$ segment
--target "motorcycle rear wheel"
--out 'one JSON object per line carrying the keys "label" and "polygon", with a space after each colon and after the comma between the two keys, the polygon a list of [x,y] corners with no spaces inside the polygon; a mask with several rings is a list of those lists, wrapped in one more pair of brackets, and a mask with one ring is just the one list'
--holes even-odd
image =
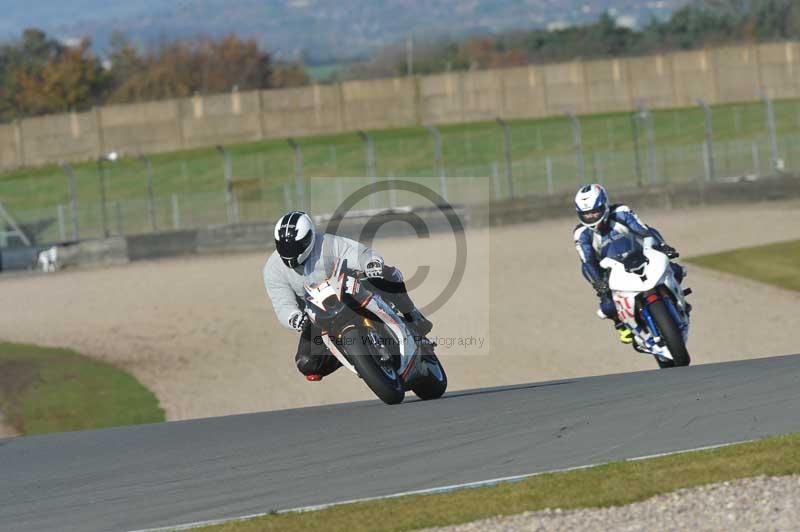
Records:
{"label": "motorcycle rear wheel", "polygon": [[[659,332],[673,358],[674,367],[690,366],[690,356],[687,349],[681,332],[678,326],[673,320],[664,302],[659,300],[649,305],[649,310]],[[668,365],[663,366],[659,361],[659,367],[673,367]]]}
{"label": "motorcycle rear wheel", "polygon": [[404,399],[405,392],[399,375],[391,368],[382,366],[379,362],[380,356],[376,347],[366,340],[368,336],[362,328],[351,328],[344,333],[343,337],[348,357],[360,376],[375,395],[385,403],[391,405],[401,403]]}

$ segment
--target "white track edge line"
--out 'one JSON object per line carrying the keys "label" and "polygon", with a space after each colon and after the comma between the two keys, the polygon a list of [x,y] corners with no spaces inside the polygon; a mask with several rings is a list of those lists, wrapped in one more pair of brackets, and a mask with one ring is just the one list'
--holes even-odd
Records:
{"label": "white track edge line", "polygon": [[321,504],[274,511],[263,512],[236,517],[202,521],[169,526],[133,530],[127,532],[163,532],[188,530],[201,527],[220,525],[240,521],[245,521],[273,514],[298,513],[318,511],[337,506],[366,502],[398,498],[407,496],[440,494],[465,489],[472,489],[491,486],[506,482],[517,482],[530,478],[547,474],[568,472],[592,468],[616,462],[632,462],[674,455],[715,449],[758,441],[753,439],[712,445],[648,455],[618,460],[551,470],[492,479],[396,493],[387,495],[355,499]]}

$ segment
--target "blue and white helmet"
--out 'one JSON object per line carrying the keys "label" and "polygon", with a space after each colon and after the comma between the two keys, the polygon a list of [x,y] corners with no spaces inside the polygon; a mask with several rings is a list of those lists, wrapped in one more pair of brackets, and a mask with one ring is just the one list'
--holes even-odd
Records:
{"label": "blue and white helmet", "polygon": [[594,230],[608,218],[610,211],[608,197],[605,188],[598,184],[591,184],[582,187],[577,193],[575,197],[575,208],[581,224]]}

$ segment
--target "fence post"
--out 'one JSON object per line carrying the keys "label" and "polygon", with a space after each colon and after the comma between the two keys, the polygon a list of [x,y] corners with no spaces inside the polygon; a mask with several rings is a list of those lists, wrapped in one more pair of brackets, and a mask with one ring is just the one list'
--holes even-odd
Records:
{"label": "fence post", "polygon": [[605,186],[605,174],[603,164],[601,157],[594,151],[592,155],[595,172],[597,182],[604,186]]}
{"label": "fence post", "polygon": [[344,193],[342,179],[337,177],[336,180],[336,189],[337,199],[336,208],[342,205],[344,200]]}
{"label": "fence post", "polygon": [[306,208],[305,188],[303,172],[303,155],[300,145],[292,138],[287,138],[287,142],[294,151],[295,157],[295,183],[296,193],[298,200],[298,209],[305,212]]}
{"label": "fence post", "polygon": [[775,120],[773,103],[767,92],[764,90],[760,90],[760,95],[766,106],[768,132],[772,167],[772,172],[777,172],[780,170],[779,166],[779,156],[777,142],[777,136],[775,124]]}
{"label": "fence post", "polygon": [[173,100],[175,119],[176,136],[177,136],[178,145],[180,149],[184,149],[186,144],[185,140],[184,127],[184,119],[183,114],[182,99],[177,98]]}
{"label": "fence post", "polygon": [[62,242],[66,240],[66,233],[65,220],[64,205],[60,203],[57,207],[57,214],[59,229],[59,238]]}
{"label": "fence post", "polygon": [[581,184],[585,183],[585,169],[583,153],[582,138],[582,131],[580,121],[576,114],[572,111],[567,111],[566,115],[570,120],[573,132],[573,139],[576,155],[577,168],[579,181]]}
{"label": "fence post", "polygon": [[753,142],[752,145],[752,153],[754,170],[755,174],[754,174],[756,178],[760,178],[760,156],[759,149],[757,143]]}
{"label": "fence post", "polygon": [[648,176],[649,184],[652,185],[656,183],[657,179],[657,170],[655,154],[654,137],[654,126],[652,113],[650,111],[641,101],[638,106],[639,110],[638,116],[645,122],[646,128],[647,155],[648,163]]}
{"label": "fence post", "polygon": [[500,188],[499,169],[499,164],[495,161],[491,163],[491,169],[495,200],[501,200]]}
{"label": "fence post", "polygon": [[146,155],[142,154],[140,158],[144,164],[146,169],[147,190],[148,198],[148,215],[153,233],[157,231],[157,225],[153,181],[152,166],[150,158]]}
{"label": "fence post", "polygon": [[445,170],[443,161],[441,137],[437,128],[432,125],[425,125],[433,140],[434,146],[435,159],[439,181],[440,194],[445,201],[448,201]]}
{"label": "fence post", "polygon": [[706,173],[706,181],[712,181],[716,180],[716,176],[713,145],[713,135],[712,110],[704,100],[699,99],[695,102],[703,108],[705,119],[705,139],[704,150]]}
{"label": "fence post", "polygon": [[97,159],[97,164],[99,184],[101,207],[101,213],[102,233],[105,238],[109,238],[109,233],[107,215],[106,197],[105,178],[105,174],[103,164],[103,157]]}
{"label": "fence post", "polygon": [[547,187],[547,191],[551,196],[554,192],[553,173],[553,162],[551,157],[547,155],[546,160]]}
{"label": "fence post", "polygon": [[282,188],[283,192],[284,198],[285,209],[287,212],[293,210],[292,200],[290,186],[285,184]]}
{"label": "fence post", "polygon": [[113,203],[115,204],[116,220],[117,231],[117,235],[120,236],[124,234],[123,219],[122,209],[120,201],[118,199]]}
{"label": "fence post", "polygon": [[507,123],[501,118],[497,116],[496,121],[503,131],[505,166],[505,171],[509,189],[509,195],[510,199],[514,199],[515,197],[513,177],[512,156],[511,147],[511,140],[510,129]]}
{"label": "fence post", "polygon": [[184,183],[186,186],[186,190],[187,192],[191,191],[191,181],[189,176],[188,167],[187,163],[185,161],[181,161],[180,165],[181,169],[181,173]]}
{"label": "fence post", "polygon": [[643,186],[641,162],[639,151],[639,137],[637,117],[637,113],[631,113],[631,127],[634,150],[635,162],[635,168],[637,180],[637,186],[641,187]]}
{"label": "fence post", "polygon": [[179,201],[178,195],[173,193],[171,196],[172,216],[173,222],[173,228],[176,230],[180,229],[181,223]]}
{"label": "fence post", "polygon": [[233,190],[232,164],[229,152],[222,146],[218,144],[217,149],[223,158],[223,167],[224,171],[226,199],[228,214],[228,222],[231,224],[237,223],[239,218],[238,205]]}
{"label": "fence post", "polygon": [[104,162],[115,162],[118,157],[117,152],[113,152],[106,155],[102,155],[97,158],[97,166],[98,172],[101,203],[101,217],[104,237],[108,238],[110,235],[108,224],[107,201],[106,194],[106,177],[105,173]]}
{"label": "fence post", "polygon": [[370,182],[371,192],[369,199],[369,203],[370,209],[376,209],[376,189],[375,162],[374,145],[372,137],[363,131],[358,130],[357,133],[365,145],[366,153],[367,171]]}
{"label": "fence post", "polygon": [[78,214],[77,211],[78,205],[77,200],[76,179],[73,171],[70,165],[65,163],[61,166],[68,179],[68,185],[70,197],[71,220],[72,228],[72,240],[78,240],[79,238]]}

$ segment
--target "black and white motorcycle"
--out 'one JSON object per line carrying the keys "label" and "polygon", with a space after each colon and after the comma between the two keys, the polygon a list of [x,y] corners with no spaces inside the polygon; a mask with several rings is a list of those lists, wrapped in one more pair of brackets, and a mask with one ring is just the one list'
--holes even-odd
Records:
{"label": "black and white motorcycle", "polygon": [[314,324],[321,329],[323,342],[344,367],[361,377],[370,389],[386,404],[397,404],[403,402],[406,391],[411,390],[422,400],[437,399],[445,393],[447,386],[447,376],[434,351],[435,344],[424,337],[416,337],[393,306],[365,286],[363,273],[348,268],[345,260],[337,260],[327,275],[311,274],[305,278],[305,290],[306,312]]}
{"label": "black and white motorcycle", "polygon": [[667,256],[656,248],[654,239],[650,237],[640,240],[630,235],[610,243],[600,263],[601,267],[610,271],[608,282],[619,317],[634,333],[634,348],[641,353],[653,355],[661,368],[689,366],[690,356],[686,346],[689,332],[691,307],[685,300],[692,290],[682,288],[676,279]]}

